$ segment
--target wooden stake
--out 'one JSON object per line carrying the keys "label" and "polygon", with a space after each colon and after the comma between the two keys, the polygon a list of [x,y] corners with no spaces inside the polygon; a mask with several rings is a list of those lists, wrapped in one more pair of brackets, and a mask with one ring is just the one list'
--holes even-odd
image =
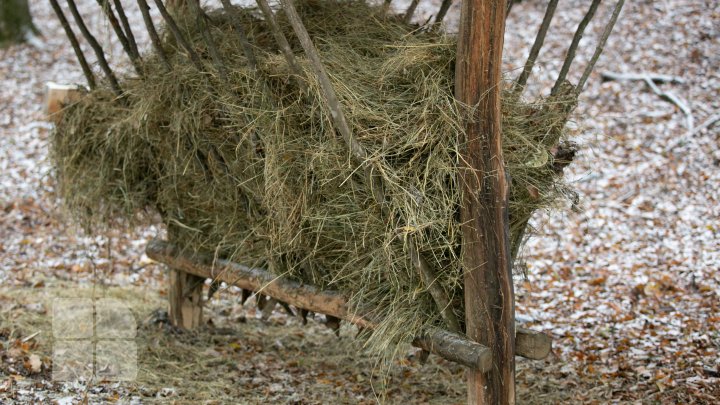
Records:
{"label": "wooden stake", "polygon": [[61,24],[71,44],[88,83],[88,87],[93,91],[96,87],[95,77],[87,62],[87,61],[78,41],[58,3],[57,0],[50,0],[51,5]]}
{"label": "wooden stake", "polygon": [[592,19],[601,1],[602,0],[593,0],[586,14],[579,24],[569,47],[558,77],[551,91],[552,96],[560,91],[562,85],[566,78],[575,56],[579,43],[583,36],[586,27]]}
{"label": "wooden stake", "polygon": [[262,13],[265,18],[267,24],[269,24],[270,28],[281,51],[293,73],[297,75],[300,78],[304,78],[304,75],[294,56],[293,52],[285,36],[279,26],[276,20],[275,15],[266,0],[256,0],[256,2],[260,8]]}
{"label": "wooden stake", "polygon": [[203,72],[202,62],[197,54],[192,47],[190,43],[185,39],[175,21],[163,4],[161,0],[154,0],[157,7],[166,23],[167,27],[171,32],[176,40],[187,53],[189,58],[197,70]]}
{"label": "wooden stake", "polygon": [[532,46],[527,60],[521,73],[516,81],[515,90],[518,96],[521,94],[526,84],[530,74],[533,68],[540,50],[541,49],[559,0],[550,0],[547,7],[543,20],[539,29],[535,40]]}
{"label": "wooden stake", "polygon": [[58,124],[62,119],[63,111],[65,107],[79,101],[86,93],[86,89],[76,85],[63,85],[51,82],[46,83],[46,89],[45,112],[49,120],[56,124]]}
{"label": "wooden stake", "polygon": [[239,38],[245,56],[251,69],[257,70],[257,60],[255,56],[251,45],[248,39],[237,11],[236,7],[231,4],[229,0],[221,0],[223,7],[228,15],[230,16],[234,28]]}
{"label": "wooden stake", "polygon": [[172,66],[167,58],[160,39],[149,12],[149,6],[145,0],[137,0],[138,5],[140,10],[153,47],[168,72],[172,70]]}
{"label": "wooden stake", "polygon": [[105,57],[104,51],[99,43],[93,35],[91,34],[78,10],[74,0],[67,0],[67,3],[73,17],[81,32],[95,53],[99,64],[109,82],[112,89],[118,97],[122,97],[123,93],[117,80]]}
{"label": "wooden stake", "polygon": [[588,78],[599,58],[610,35],[624,5],[624,0],[619,0],[616,4],[610,19],[606,26],[593,55],[582,75],[576,87],[578,93],[582,91]]}
{"label": "wooden stake", "polygon": [[419,3],[419,0],[412,0],[404,15],[403,19],[406,24],[410,24],[411,22],[416,9]]}
{"label": "wooden stake", "polygon": [[514,360],[515,350],[513,281],[510,266],[508,206],[508,181],[506,177],[502,152],[501,109],[500,99],[502,50],[505,25],[506,0],[468,0],[463,3],[460,20],[455,81],[455,95],[458,100],[476,109],[466,124],[466,139],[462,151],[460,176],[462,189],[461,216],[463,242],[462,250],[466,320],[466,334],[470,339],[490,348],[492,352],[492,371],[488,373],[472,370],[468,371],[468,404],[515,404]]}
{"label": "wooden stake", "polygon": [[136,43],[135,38],[126,15],[124,9],[120,0],[113,0],[118,16],[122,25],[129,44],[132,51],[136,58],[140,59],[140,54]]}
{"label": "wooden stake", "polygon": [[443,20],[453,1],[451,0],[443,0],[443,2],[442,2],[435,20],[436,23],[441,23]]}
{"label": "wooden stake", "polygon": [[169,315],[172,325],[185,330],[192,330],[198,327],[202,324],[202,309],[203,305],[202,290],[205,278],[172,268],[169,271]]}
{"label": "wooden stake", "polygon": [[221,80],[227,84],[228,82],[228,72],[222,60],[220,53],[214,40],[208,23],[209,19],[198,3],[191,1],[190,4],[192,4],[191,8],[195,15],[197,25],[201,30],[205,42],[207,46],[212,59],[215,65]]}
{"label": "wooden stake", "polygon": [[129,41],[112,9],[108,0],[96,0],[98,4],[102,9],[122,46],[123,49],[130,60],[137,74],[142,76],[142,69],[138,59],[134,53]]}

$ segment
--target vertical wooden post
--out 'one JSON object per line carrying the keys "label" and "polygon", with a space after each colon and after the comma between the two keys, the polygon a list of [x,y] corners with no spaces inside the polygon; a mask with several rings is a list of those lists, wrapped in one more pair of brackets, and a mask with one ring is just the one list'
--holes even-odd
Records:
{"label": "vertical wooden post", "polygon": [[468,0],[463,2],[461,14],[456,67],[455,94],[458,100],[475,108],[473,117],[466,122],[466,135],[461,162],[463,246],[464,288],[466,316],[466,333],[468,337],[490,348],[493,354],[493,366],[488,373],[468,371],[468,404],[511,404],[515,403],[514,361],[515,347],[513,283],[509,261],[508,188],[502,152],[501,113],[500,96],[502,51],[505,26],[506,0]]}
{"label": "vertical wooden post", "polygon": [[169,270],[169,289],[168,293],[169,303],[169,318],[172,324],[177,327],[182,329],[191,330],[200,326],[202,322],[202,315],[203,297],[202,293],[205,278],[171,268]]}

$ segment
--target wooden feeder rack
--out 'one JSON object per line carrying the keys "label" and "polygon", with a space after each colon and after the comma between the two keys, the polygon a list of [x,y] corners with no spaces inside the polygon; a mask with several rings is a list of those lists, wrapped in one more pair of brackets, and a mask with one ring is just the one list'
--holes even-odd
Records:
{"label": "wooden feeder rack", "polygon": [[[459,169],[462,191],[461,215],[463,226],[463,263],[466,270],[464,284],[466,319],[464,332],[448,307],[445,292],[435,286],[433,271],[418,252],[414,240],[409,238],[411,260],[437,305],[449,330],[437,328],[413,339],[413,346],[468,367],[468,404],[488,403],[502,404],[515,402],[514,355],[536,360],[545,358],[551,351],[550,336],[515,326],[513,286],[511,268],[514,253],[509,252],[508,187],[502,152],[500,99],[501,67],[505,20],[515,1],[509,0],[465,0],[461,11],[456,64],[455,97],[462,102],[476,107],[476,119],[466,122],[466,140]],[[169,310],[171,322],[177,327],[192,329],[202,324],[203,289],[206,279],[226,283],[301,309],[348,321],[362,328],[374,328],[380,321],[367,314],[353,313],[342,293],[276,276],[265,270],[203,255],[186,255],[170,241],[154,240],[145,248],[148,257],[169,266]],[[282,8],[303,48],[330,110],[335,128],[372,187],[375,200],[382,206],[382,185],[367,160],[367,153],[354,136],[343,115],[343,110],[313,43],[305,28],[292,0],[280,0]],[[140,54],[120,1],[98,1],[135,69],[140,73]],[[89,31],[73,0],[66,0],[74,21],[91,48],[110,88],[122,99],[123,91],[107,61],[102,47]],[[514,85],[515,93],[519,97],[533,68],[559,0],[549,0],[544,18],[526,63]],[[585,28],[596,13],[601,0],[592,0],[589,9],[578,26],[551,94],[555,94],[567,83],[566,78]],[[84,92],[83,88],[52,85],[48,93],[48,112],[54,121],[61,120],[62,106],[77,100]],[[97,81],[57,0],[50,0],[82,67],[90,90],[97,88]],[[276,26],[275,13],[265,0],[256,1],[291,69],[302,75],[286,39]],[[576,95],[581,91],[610,34],[624,3],[618,0],[592,57],[576,86],[571,86]],[[191,62],[201,69],[199,57],[184,39],[162,0],[153,0],[170,32],[187,53]],[[166,67],[170,68],[151,18],[147,0],[137,0],[154,49]],[[235,25],[250,67],[256,68],[255,57],[240,24]],[[166,0],[170,8],[189,5],[188,9],[202,18],[203,12],[196,0]],[[220,76],[228,74],[218,57],[212,38],[205,38]],[[453,0],[443,0],[434,23],[441,23]],[[410,22],[419,1],[413,0],[403,18]],[[220,1],[232,18],[235,11],[228,0]],[[386,11],[392,0],[385,0]]]}

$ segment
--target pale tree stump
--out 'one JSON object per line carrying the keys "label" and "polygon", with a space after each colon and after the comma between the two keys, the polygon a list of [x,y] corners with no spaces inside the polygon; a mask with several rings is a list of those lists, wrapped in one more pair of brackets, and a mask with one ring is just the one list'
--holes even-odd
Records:
{"label": "pale tree stump", "polygon": [[203,295],[202,295],[205,278],[170,268],[169,271],[169,289],[168,293],[169,301],[169,318],[172,325],[182,329],[189,330],[195,329],[201,325],[202,321]]}
{"label": "pale tree stump", "polygon": [[45,112],[48,120],[54,123],[59,123],[62,118],[64,108],[69,105],[79,101],[86,94],[86,89],[81,86],[75,85],[65,85],[52,82],[46,83],[45,108]]}

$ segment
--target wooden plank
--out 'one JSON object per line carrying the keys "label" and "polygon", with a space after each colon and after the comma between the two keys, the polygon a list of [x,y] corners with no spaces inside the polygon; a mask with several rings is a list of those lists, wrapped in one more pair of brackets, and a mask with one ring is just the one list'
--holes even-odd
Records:
{"label": "wooden plank", "polygon": [[463,2],[460,21],[455,79],[455,94],[457,99],[467,105],[475,107],[474,114],[466,123],[466,138],[462,151],[460,176],[462,189],[461,216],[463,236],[462,255],[465,272],[464,285],[467,337],[492,349],[493,359],[492,372],[488,373],[472,370],[468,372],[468,404],[515,404],[515,370],[514,295],[510,263],[508,207],[508,188],[502,151],[500,91],[503,39],[505,28],[506,0],[469,0]]}

